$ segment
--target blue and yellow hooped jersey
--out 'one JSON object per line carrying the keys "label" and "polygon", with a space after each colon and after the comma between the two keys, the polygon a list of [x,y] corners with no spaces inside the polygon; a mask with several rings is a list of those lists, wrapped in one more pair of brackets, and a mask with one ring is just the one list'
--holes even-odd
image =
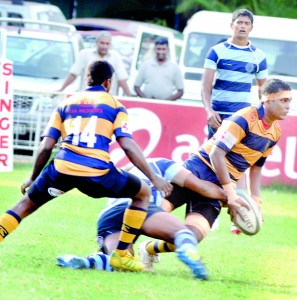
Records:
{"label": "blue and yellow hooped jersey", "polygon": [[109,145],[114,134],[116,138],[123,137],[127,137],[132,138],[128,123],[128,115],[125,107],[102,88],[98,87],[99,90],[79,92],[73,95],[61,103],[53,113],[42,136],[47,136],[53,138],[57,141],[61,137],[62,139],[59,151],[55,157],[54,161],[56,169],[61,173],[79,176],[98,176],[106,174],[108,172],[110,160],[109,149]]}
{"label": "blue and yellow hooped jersey", "polygon": [[276,121],[266,130],[264,126],[262,120],[264,113],[264,107],[260,106],[259,108],[253,107],[248,107],[241,110],[224,120],[218,130],[212,138],[200,147],[198,154],[198,156],[214,170],[210,163],[209,154],[213,145],[216,145],[223,149],[226,153],[226,160],[230,176],[232,180],[238,180],[245,171],[250,167],[254,165],[262,167],[273,148],[278,141],[281,135],[281,128],[278,122]]}

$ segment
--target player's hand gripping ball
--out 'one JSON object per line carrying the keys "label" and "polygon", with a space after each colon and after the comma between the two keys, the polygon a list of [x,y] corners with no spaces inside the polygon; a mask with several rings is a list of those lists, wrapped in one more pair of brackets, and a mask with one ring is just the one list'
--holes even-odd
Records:
{"label": "player's hand gripping ball", "polygon": [[244,221],[239,214],[236,214],[234,218],[234,223],[241,231],[247,235],[253,235],[257,234],[260,230],[262,225],[262,215],[260,207],[257,204],[251,197],[244,192],[242,191],[237,191],[237,195],[245,202],[250,206],[249,210],[246,208],[242,206],[240,209],[241,213],[244,217]]}

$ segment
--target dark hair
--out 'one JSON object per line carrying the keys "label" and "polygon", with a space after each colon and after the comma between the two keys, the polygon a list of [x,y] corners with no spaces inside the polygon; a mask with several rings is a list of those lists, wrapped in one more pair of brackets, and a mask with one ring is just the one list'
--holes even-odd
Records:
{"label": "dark hair", "polygon": [[158,45],[168,45],[168,38],[164,37],[157,37],[155,40],[155,46]]}
{"label": "dark hair", "polygon": [[106,80],[111,79],[113,75],[114,71],[114,69],[111,64],[106,61],[96,61],[92,63],[91,63],[88,68],[90,78],[88,80],[88,84],[89,86],[100,85]]}
{"label": "dark hair", "polygon": [[291,86],[287,83],[279,79],[275,79],[273,78],[267,80],[262,87],[261,92],[264,95],[275,93],[282,91],[291,91]]}
{"label": "dark hair", "polygon": [[246,9],[237,9],[239,10],[235,10],[232,15],[232,23],[241,16],[245,16],[249,18],[252,24],[253,24],[254,20],[254,17],[252,12]]}

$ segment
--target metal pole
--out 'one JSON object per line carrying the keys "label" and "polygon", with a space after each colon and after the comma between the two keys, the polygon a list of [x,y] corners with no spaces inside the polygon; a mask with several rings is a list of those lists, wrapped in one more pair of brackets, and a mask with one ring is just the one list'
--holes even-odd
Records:
{"label": "metal pole", "polygon": [[72,10],[71,15],[72,18],[76,18],[77,16],[77,12],[78,2],[77,0],[73,0]]}

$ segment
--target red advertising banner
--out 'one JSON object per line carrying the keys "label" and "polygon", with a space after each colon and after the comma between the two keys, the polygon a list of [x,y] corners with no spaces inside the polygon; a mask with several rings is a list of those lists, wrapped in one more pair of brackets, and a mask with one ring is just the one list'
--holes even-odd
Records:
{"label": "red advertising banner", "polygon": [[[119,99],[127,108],[130,116],[130,120],[134,138],[142,149],[145,157],[164,157],[169,158],[181,163],[186,159],[191,152],[196,152],[199,146],[205,141],[207,136],[206,119],[204,108],[195,103],[191,104],[179,102],[175,102],[150,100],[132,100],[125,98]],[[263,184],[266,185],[276,182],[297,186],[297,116],[288,116],[286,120],[281,122],[283,133],[281,139],[268,159],[262,173],[263,177]],[[120,167],[125,165],[129,162],[125,157],[124,153],[119,147],[117,143],[113,143],[111,147],[111,156],[116,165]]]}

